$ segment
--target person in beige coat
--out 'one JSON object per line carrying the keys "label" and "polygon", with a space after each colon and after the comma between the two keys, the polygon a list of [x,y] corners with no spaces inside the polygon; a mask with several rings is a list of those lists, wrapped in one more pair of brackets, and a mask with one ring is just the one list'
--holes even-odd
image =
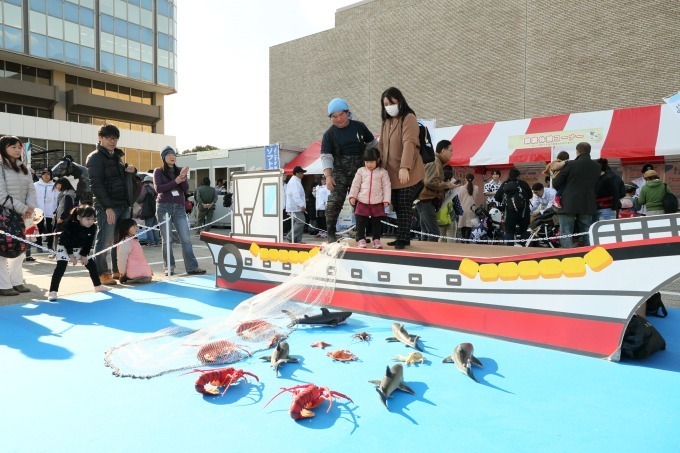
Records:
{"label": "person in beige coat", "polygon": [[403,249],[410,244],[410,227],[413,204],[423,187],[423,181],[425,173],[424,166],[419,151],[419,128],[415,113],[408,105],[401,91],[391,86],[381,94],[381,113],[382,119],[381,136],[378,145],[382,158],[382,168],[386,169],[390,177],[392,192],[392,201],[397,217],[397,225],[396,240],[387,244],[399,249]]}
{"label": "person in beige coat", "polygon": [[[30,219],[32,224],[33,214],[36,204],[36,191],[30,173],[22,161],[22,156],[24,148],[20,139],[14,136],[2,136],[0,140],[0,154],[2,158],[2,178],[0,178],[0,201],[5,209],[14,211],[21,215],[25,220]],[[14,258],[0,257],[0,296],[12,296],[17,295],[21,292],[27,292],[31,291],[23,284],[22,266],[26,255],[22,253]]]}

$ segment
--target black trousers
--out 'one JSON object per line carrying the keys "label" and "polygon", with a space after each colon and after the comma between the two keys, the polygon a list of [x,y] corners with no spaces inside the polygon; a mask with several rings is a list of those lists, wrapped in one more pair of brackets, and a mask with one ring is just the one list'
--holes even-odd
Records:
{"label": "black trousers", "polygon": [[[54,291],[58,291],[59,286],[69,262],[64,260],[59,260],[56,267],[51,280],[50,288],[50,292]],[[96,264],[93,259],[89,259],[86,266],[85,266],[88,270],[89,274],[94,286],[100,286],[101,282],[97,268]]]}
{"label": "black trousers", "polygon": [[361,239],[366,239],[366,228],[370,220],[373,240],[380,239],[381,235],[382,226],[381,221],[386,217],[369,217],[355,214],[356,222],[356,234],[355,238],[357,242]]}

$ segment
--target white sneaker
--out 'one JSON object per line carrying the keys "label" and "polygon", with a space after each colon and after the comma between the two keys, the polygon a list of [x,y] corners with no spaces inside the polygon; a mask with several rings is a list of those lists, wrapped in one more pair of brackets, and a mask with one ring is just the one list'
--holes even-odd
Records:
{"label": "white sneaker", "polygon": [[50,291],[47,298],[48,301],[53,301],[57,300],[58,296],[57,292],[55,291]]}
{"label": "white sneaker", "polygon": [[112,289],[111,287],[103,285],[98,285],[100,286],[96,286],[94,289],[95,292],[104,292],[111,291]]}

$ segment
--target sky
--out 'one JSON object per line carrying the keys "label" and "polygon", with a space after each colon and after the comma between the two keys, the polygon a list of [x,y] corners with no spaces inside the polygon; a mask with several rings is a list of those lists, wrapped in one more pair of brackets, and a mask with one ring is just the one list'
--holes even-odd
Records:
{"label": "sky", "polygon": [[269,47],[333,28],[335,21],[334,14],[337,9],[358,2],[358,0],[192,0],[178,3],[177,9],[178,73],[178,93],[165,97],[165,134],[175,136],[178,150],[182,151],[198,145],[212,145],[222,149],[269,145]]}

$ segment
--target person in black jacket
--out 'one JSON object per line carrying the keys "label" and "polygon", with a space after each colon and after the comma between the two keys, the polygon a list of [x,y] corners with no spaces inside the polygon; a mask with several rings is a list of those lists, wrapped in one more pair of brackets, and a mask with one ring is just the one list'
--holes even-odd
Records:
{"label": "person in black jacket", "polygon": [[[120,135],[118,128],[112,125],[104,125],[99,128],[97,149],[88,155],[86,163],[90,180],[92,192],[95,198],[94,207],[97,213],[97,233],[95,241],[95,252],[99,252],[112,246],[117,220],[131,218],[131,210],[133,201],[129,201],[127,186],[125,180],[125,172],[136,173],[134,166],[123,163],[122,158],[124,154],[117,146]],[[108,252],[97,255],[96,262],[103,284],[113,285],[117,283],[114,279],[119,277],[115,255],[115,248],[111,251],[114,276],[111,275],[108,260]]]}
{"label": "person in black jacket", "polygon": [[96,292],[108,292],[111,288],[102,284],[99,275],[97,267],[93,259],[89,257],[98,227],[94,225],[96,213],[95,209],[89,205],[81,205],[72,209],[63,231],[60,236],[56,252],[57,265],[52,277],[48,297],[49,302],[57,299],[59,285],[69,262],[75,265],[79,262],[87,268]]}
{"label": "person in black jacket", "polygon": [[608,159],[602,158],[596,160],[602,170],[596,186],[596,195],[597,213],[593,221],[615,219],[621,204],[619,200],[625,196],[625,187],[621,179],[611,169],[608,164]]}
{"label": "person in black jacket", "polygon": [[[574,233],[574,225],[578,222],[579,232],[588,233],[593,217],[596,212],[596,202],[595,189],[600,176],[601,166],[590,158],[591,145],[585,141],[576,145],[576,151],[577,157],[562,170],[553,181],[553,187],[562,192],[562,208],[559,213],[560,229],[560,235],[569,235]],[[559,240],[563,248],[573,248],[573,243],[572,237],[564,237]],[[584,234],[582,244],[589,245],[589,239],[587,234]]]}
{"label": "person in black jacket", "polygon": [[[503,205],[505,211],[504,230],[504,239],[509,242],[505,244],[513,247],[516,234],[520,235],[520,239],[527,239],[529,235],[528,228],[530,220],[530,212],[529,203],[533,195],[531,188],[524,180],[519,179],[520,173],[518,169],[512,168],[509,173],[508,179],[503,182],[493,197],[498,203]],[[517,206],[519,210],[512,207]],[[514,195],[518,192],[517,196]]]}

